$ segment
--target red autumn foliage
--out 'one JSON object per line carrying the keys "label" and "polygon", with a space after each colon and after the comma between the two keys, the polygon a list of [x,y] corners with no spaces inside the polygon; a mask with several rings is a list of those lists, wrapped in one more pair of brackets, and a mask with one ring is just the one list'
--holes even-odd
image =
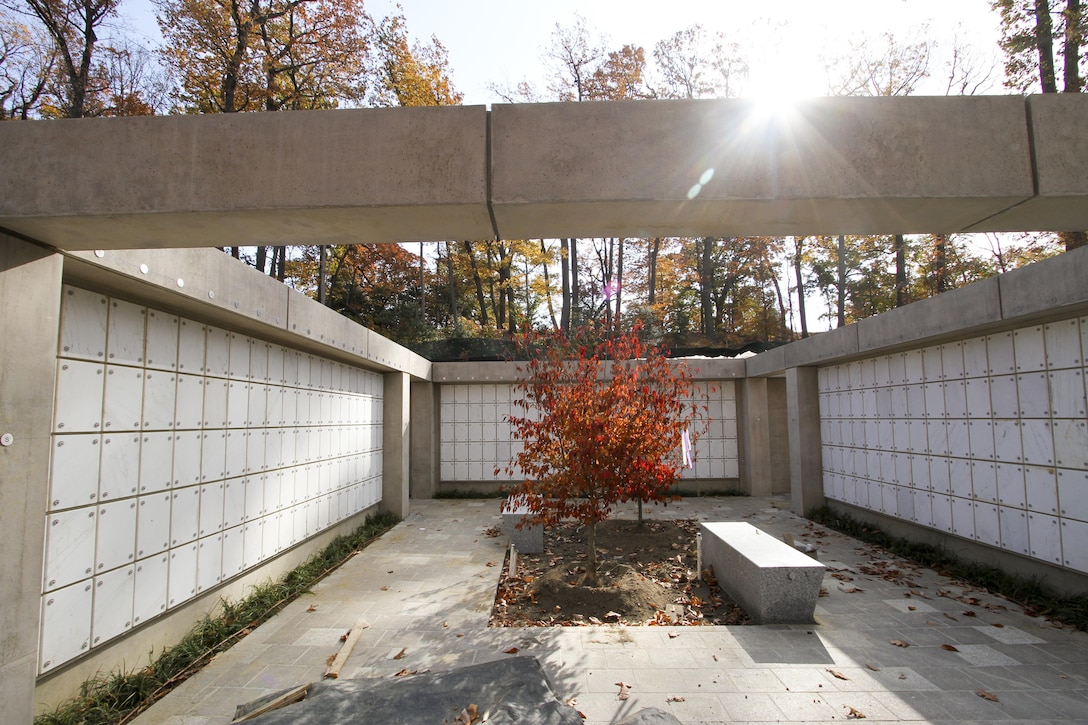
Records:
{"label": "red autumn foliage", "polygon": [[513,403],[523,414],[506,416],[524,447],[513,457],[506,471],[526,478],[510,492],[529,507],[528,522],[550,525],[572,517],[588,527],[586,585],[597,585],[595,541],[596,524],[606,519],[617,503],[634,500],[642,502],[669,502],[669,492],[684,466],[680,440],[687,429],[693,446],[709,422],[705,406],[698,401],[691,372],[684,363],[670,363],[663,349],[644,345],[636,329],[597,340],[589,330],[579,333],[571,340],[559,333],[534,335],[523,340],[523,349],[532,351],[529,362],[519,367],[520,379],[515,387],[522,396]]}

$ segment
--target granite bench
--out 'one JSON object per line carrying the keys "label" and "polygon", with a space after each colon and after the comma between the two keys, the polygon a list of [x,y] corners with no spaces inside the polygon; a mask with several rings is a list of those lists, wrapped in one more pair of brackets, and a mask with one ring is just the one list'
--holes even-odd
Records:
{"label": "granite bench", "polygon": [[720,587],[758,624],[787,623],[811,623],[826,567],[812,558],[746,522],[702,522],[700,552],[703,567],[711,566]]}
{"label": "granite bench", "polygon": [[526,522],[519,530],[518,525],[529,512],[528,504],[523,499],[509,498],[504,500],[501,508],[502,516],[502,523],[501,530],[510,537],[510,543],[521,553],[542,553],[544,548],[544,528],[542,524],[533,524]]}

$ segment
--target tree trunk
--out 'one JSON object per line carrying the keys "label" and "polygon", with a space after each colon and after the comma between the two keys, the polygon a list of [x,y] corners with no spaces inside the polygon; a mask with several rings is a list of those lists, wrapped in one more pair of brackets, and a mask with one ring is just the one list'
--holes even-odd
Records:
{"label": "tree trunk", "polygon": [[1036,18],[1036,44],[1038,53],[1040,80],[1043,93],[1057,93],[1053,49],[1053,39],[1052,24],[1050,12],[1050,0],[1034,0],[1034,11]]}
{"label": "tree trunk", "polygon": [[584,581],[584,586],[595,587],[599,585],[599,580],[597,571],[596,540],[596,531],[597,521],[592,521],[587,528],[587,550],[586,575]]}
{"label": "tree trunk", "polygon": [[320,304],[325,304],[326,300],[326,258],[327,254],[325,245],[319,245],[319,252],[318,275],[317,300]]}
{"label": "tree trunk", "polygon": [[266,271],[267,257],[268,247],[264,246],[258,245],[256,249],[255,265],[256,269],[263,273]]}
{"label": "tree trunk", "polygon": [[837,303],[838,307],[837,316],[837,327],[844,327],[846,323],[845,307],[846,293],[846,254],[845,239],[844,235],[839,235],[837,241]]}
{"label": "tree trunk", "polygon": [[578,240],[572,237],[569,241],[569,246],[571,265],[571,322],[574,327],[578,327],[581,322],[580,297],[579,290],[579,268],[577,246]]}
{"label": "tree trunk", "polygon": [[804,237],[795,237],[795,252],[793,260],[794,269],[796,277],[796,286],[798,297],[798,313],[800,321],[802,339],[809,337],[807,322],[805,303],[805,288],[802,273],[802,254]]}
{"label": "tree trunk", "polygon": [[[507,322],[507,305],[510,276],[509,261],[504,247],[500,244],[498,248],[498,265],[499,285],[498,308],[496,312],[496,326],[500,331]],[[512,333],[513,330],[508,327]]]}
{"label": "tree trunk", "polygon": [[1064,67],[1063,71],[1064,79],[1064,92],[1069,93],[1081,92],[1085,80],[1080,76],[1079,61],[1082,56],[1081,50],[1085,37],[1084,19],[1081,0],[1068,0],[1065,15],[1065,32],[1063,49]]}
{"label": "tree trunk", "polygon": [[486,302],[484,294],[482,282],[479,272],[477,263],[471,241],[462,241],[464,250],[469,260],[471,270],[479,308],[481,325],[486,328],[489,323],[489,317],[486,308]]}
{"label": "tree trunk", "polygon": [[948,289],[947,284],[947,235],[943,234],[938,234],[934,236],[934,275],[935,279],[934,286],[935,292],[939,294],[944,292]]}
{"label": "tree trunk", "polygon": [[562,239],[560,249],[561,295],[560,329],[565,333],[569,333],[570,329],[571,309],[571,291],[570,274],[568,265],[570,258],[569,250],[570,246],[570,239]]}
{"label": "tree trunk", "polygon": [[709,337],[713,329],[712,286],[712,267],[713,241],[712,237],[703,237],[699,272],[702,327],[702,334]]}
{"label": "tree trunk", "polygon": [[622,296],[623,284],[623,261],[625,245],[625,238],[619,238],[618,255],[616,266],[617,270],[616,274],[615,293],[616,298],[615,321],[615,327],[619,330],[621,319]]}
{"label": "tree trunk", "polygon": [[655,237],[650,243],[648,270],[649,277],[648,304],[652,307],[656,301],[657,271],[657,262],[661,244],[661,237]]}
{"label": "tree trunk", "polygon": [[[545,296],[547,307],[553,330],[558,329],[551,292],[549,266],[547,260],[547,249],[543,238],[540,242],[543,264],[542,264],[545,283],[545,289],[547,292]],[[529,325],[527,320],[527,326]]]}
{"label": "tree trunk", "polygon": [[452,242],[447,242],[448,291],[449,291],[450,312],[454,325],[454,330],[455,336],[459,336],[460,330],[460,320],[457,308],[457,300],[453,260],[453,251]]}
{"label": "tree trunk", "polygon": [[906,250],[904,235],[898,234],[894,236],[894,246],[896,261],[896,276],[895,280],[896,302],[896,307],[901,307],[907,304]]}

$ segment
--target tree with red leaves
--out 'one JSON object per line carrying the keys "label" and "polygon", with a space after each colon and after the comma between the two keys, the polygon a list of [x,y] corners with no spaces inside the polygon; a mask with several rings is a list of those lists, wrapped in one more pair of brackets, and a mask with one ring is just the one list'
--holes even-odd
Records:
{"label": "tree with red leaves", "polygon": [[523,447],[512,459],[505,472],[526,477],[511,492],[511,498],[524,502],[529,511],[525,523],[551,525],[572,517],[587,527],[587,570],[583,584],[598,586],[595,545],[597,524],[607,518],[616,503],[634,500],[641,502],[669,502],[669,491],[684,467],[681,440],[693,423],[700,424],[688,434],[693,444],[709,423],[705,406],[696,401],[692,374],[685,364],[669,362],[663,349],[646,345],[639,339],[637,326],[632,332],[613,334],[599,341],[586,329],[570,340],[560,333],[539,334],[523,339],[522,349],[530,351],[530,360],[519,368],[521,378],[515,387],[522,396],[513,403],[523,414],[506,416]]}

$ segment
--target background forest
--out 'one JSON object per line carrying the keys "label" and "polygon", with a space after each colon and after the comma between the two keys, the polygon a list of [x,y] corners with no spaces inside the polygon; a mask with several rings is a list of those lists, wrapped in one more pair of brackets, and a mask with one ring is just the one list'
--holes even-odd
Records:
{"label": "background forest", "polygon": [[[502,341],[530,328],[567,330],[590,321],[610,329],[630,329],[637,321],[648,336],[683,352],[714,352],[782,342],[846,324],[1087,243],[1084,232],[1053,234],[715,238],[468,240],[419,243],[235,247],[223,239],[224,250],[384,335],[435,358],[497,355]],[[253,112],[362,107],[460,105],[447,50],[436,36],[424,41],[411,38],[403,11],[373,18],[360,0],[153,0],[162,42],[149,48],[124,30],[125,0],[0,0],[0,120],[32,122],[100,116]],[[958,41],[938,55],[925,27],[864,37],[819,58],[829,95],[977,94],[1004,85],[1005,93],[1083,92],[1088,64],[1088,14],[1079,0],[991,0],[1002,33],[998,48],[977,48]],[[662,37],[652,48],[613,43],[579,16],[555,27],[540,59],[543,80],[489,86],[496,102],[587,102],[624,99],[736,97],[745,93],[752,73],[741,35],[694,25]]]}

